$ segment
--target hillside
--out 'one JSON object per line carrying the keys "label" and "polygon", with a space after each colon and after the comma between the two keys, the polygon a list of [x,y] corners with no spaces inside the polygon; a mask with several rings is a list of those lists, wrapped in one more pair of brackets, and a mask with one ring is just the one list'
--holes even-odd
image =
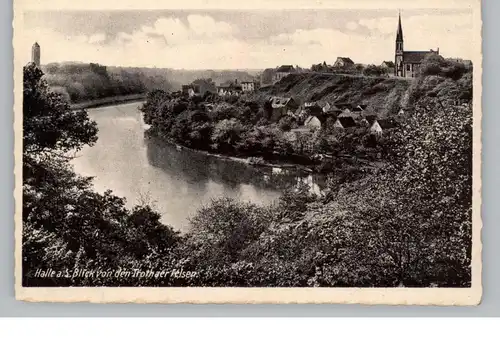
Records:
{"label": "hillside", "polygon": [[357,76],[334,74],[302,73],[300,74],[292,74],[284,78],[279,82],[272,86],[261,88],[256,96],[262,100],[271,95],[282,96],[292,96],[301,103],[311,101],[325,100],[331,102],[344,103],[367,104],[367,110],[375,112],[378,116],[383,116],[397,113],[398,110],[406,104],[408,90],[412,80],[397,78]]}

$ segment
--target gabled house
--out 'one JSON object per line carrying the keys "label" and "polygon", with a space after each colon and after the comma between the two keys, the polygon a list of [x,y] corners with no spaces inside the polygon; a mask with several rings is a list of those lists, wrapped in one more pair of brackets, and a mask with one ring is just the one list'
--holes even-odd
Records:
{"label": "gabled house", "polygon": [[323,123],[322,122],[318,116],[314,116],[310,115],[306,120],[305,119],[304,126],[310,129],[319,129],[321,128]]}
{"label": "gabled house", "polygon": [[375,133],[373,134],[381,135],[387,130],[392,129],[396,127],[396,122],[390,119],[381,119],[379,120],[375,120],[370,128],[370,132]]}
{"label": "gabled house", "polygon": [[356,122],[352,117],[348,116],[340,116],[339,114],[339,116],[334,124],[333,128],[344,129],[351,128],[353,127],[357,127]]}
{"label": "gabled house", "polygon": [[234,95],[238,96],[241,95],[242,91],[242,86],[236,81],[233,83],[225,83],[218,86],[217,87],[217,92],[219,96],[225,96]]}
{"label": "gabled house", "polygon": [[242,81],[241,83],[241,87],[243,92],[253,92],[259,88],[259,83],[254,81]]}
{"label": "gabled house", "polygon": [[296,111],[299,106],[299,104],[292,98],[276,97],[272,97],[268,100],[270,100],[272,111],[271,121],[276,122],[282,117],[288,114],[289,111],[292,115]]}
{"label": "gabled house", "polygon": [[354,62],[348,57],[338,57],[333,66],[333,67],[337,68],[341,68],[350,67],[354,66]]}
{"label": "gabled house", "polygon": [[296,73],[296,69],[292,66],[294,65],[283,65],[279,67],[278,67],[273,75],[273,84],[280,81],[285,77],[292,73]]}
{"label": "gabled house", "polygon": [[383,61],[380,66],[383,68],[391,68],[393,69],[395,65],[393,61]]}
{"label": "gabled house", "polygon": [[360,123],[367,127],[371,127],[376,120],[377,119],[377,115],[372,113],[367,113],[369,114],[362,114],[362,118]]}

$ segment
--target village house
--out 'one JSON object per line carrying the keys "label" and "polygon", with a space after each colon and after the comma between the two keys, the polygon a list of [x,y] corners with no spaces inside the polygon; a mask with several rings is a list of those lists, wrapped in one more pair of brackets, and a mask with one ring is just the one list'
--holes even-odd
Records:
{"label": "village house", "polygon": [[370,128],[370,132],[378,135],[382,135],[385,131],[396,127],[396,126],[395,122],[389,119],[378,119],[380,120],[375,120]]}
{"label": "village house", "polygon": [[323,125],[323,123],[320,118],[322,117],[320,116],[316,116],[312,115],[307,118],[306,119],[304,123],[304,127],[311,129],[321,129],[321,128]]}
{"label": "village house", "polygon": [[194,81],[190,84],[194,87],[194,91],[196,95],[204,96],[207,92],[213,93],[217,93],[217,89],[215,84],[210,78],[208,79],[198,79]]}
{"label": "village house", "polygon": [[341,110],[337,105],[326,102],[322,109],[324,114],[333,115],[333,114],[337,115],[341,113]]}
{"label": "village house", "polygon": [[404,43],[402,27],[400,14],[398,24],[396,40],[395,61],[394,75],[400,77],[404,77],[411,78],[416,77],[419,73],[421,64],[426,57],[430,55],[439,55],[439,47],[436,52],[432,50],[428,51],[404,51]]}
{"label": "village house", "polygon": [[279,67],[278,67],[273,75],[273,84],[280,81],[285,77],[291,74],[296,72],[295,67],[294,69],[293,65],[283,65]]}
{"label": "village house", "polygon": [[359,125],[365,127],[371,127],[376,120],[377,119],[377,115],[373,113],[363,113],[362,115],[362,119],[360,120]]}
{"label": "village house", "polygon": [[337,129],[344,129],[356,127],[356,122],[352,116],[340,116],[339,114],[339,116],[335,122],[333,127]]}
{"label": "village house", "polygon": [[339,114],[336,121],[334,125],[335,128],[339,128],[343,129],[350,128],[358,126],[364,118],[363,109],[362,107],[367,107],[363,105],[354,106],[349,104],[337,104],[337,106],[342,107],[342,113]]}
{"label": "village house", "polygon": [[275,97],[271,97],[269,100],[271,105],[272,111],[271,121],[275,122],[279,120],[283,116],[292,114],[296,111],[299,105],[293,98]]}
{"label": "village house", "polygon": [[192,97],[197,94],[196,90],[197,88],[193,85],[182,85],[182,93],[189,96],[190,97]]}
{"label": "village house", "polygon": [[236,82],[225,83],[218,86],[217,87],[217,92],[219,96],[230,96],[234,95],[237,96],[241,95],[243,91],[242,89],[242,85],[238,84],[237,80],[234,81]]}
{"label": "village house", "polygon": [[304,125],[314,125],[319,127],[323,126],[326,121],[330,117],[334,119],[341,113],[341,110],[332,103],[324,101],[314,101],[310,102],[306,102],[302,105],[295,111],[294,116],[299,123],[304,123]]}
{"label": "village house", "polygon": [[394,62],[390,61],[383,61],[380,66],[381,67],[387,69],[393,69],[395,65]]}
{"label": "village house", "polygon": [[354,62],[348,57],[338,57],[333,66],[333,67],[338,68],[343,68],[350,67],[354,66]]}
{"label": "village house", "polygon": [[241,83],[241,87],[243,92],[253,92],[258,89],[259,85],[259,83],[254,81],[242,81]]}

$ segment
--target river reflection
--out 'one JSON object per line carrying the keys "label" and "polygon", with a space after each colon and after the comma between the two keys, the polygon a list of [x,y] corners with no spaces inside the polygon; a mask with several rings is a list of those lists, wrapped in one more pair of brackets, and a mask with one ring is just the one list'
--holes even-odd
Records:
{"label": "river reflection", "polygon": [[138,109],[139,103],[90,109],[89,116],[97,122],[99,129],[99,139],[94,147],[86,147],[73,162],[76,172],[86,176],[95,176],[94,187],[99,193],[111,188],[116,195],[127,198],[127,206],[132,206],[144,200],[151,204],[161,213],[163,222],[185,232],[189,224],[188,219],[203,205],[209,203],[212,198],[228,197],[260,204],[268,204],[278,199],[284,189],[296,186],[299,181],[303,181],[318,193],[324,184],[323,180],[302,174],[295,170],[283,170],[275,168],[256,167],[226,159],[219,158],[187,149],[180,149],[157,138],[145,136],[145,127]]}

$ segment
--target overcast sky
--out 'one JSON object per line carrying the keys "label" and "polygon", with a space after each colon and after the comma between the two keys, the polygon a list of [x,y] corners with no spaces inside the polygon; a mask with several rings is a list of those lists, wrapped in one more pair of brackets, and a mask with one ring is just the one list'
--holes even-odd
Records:
{"label": "overcast sky", "polygon": [[[29,11],[24,14],[23,45],[21,53],[29,62],[31,44],[37,41],[41,46],[42,63],[68,61],[97,62],[108,65],[161,67],[193,69],[225,69],[266,68],[284,64],[296,64],[307,67],[320,62],[333,63],[337,56],[350,56],[354,62],[379,64],[384,60],[393,60],[398,10],[320,10],[271,11],[229,11],[225,10],[189,11],[168,10],[140,11]],[[472,58],[470,42],[473,36],[472,11],[465,9],[429,9],[417,10],[402,10],[402,20],[405,43],[405,50],[426,50],[439,48],[442,55],[448,57]]]}

